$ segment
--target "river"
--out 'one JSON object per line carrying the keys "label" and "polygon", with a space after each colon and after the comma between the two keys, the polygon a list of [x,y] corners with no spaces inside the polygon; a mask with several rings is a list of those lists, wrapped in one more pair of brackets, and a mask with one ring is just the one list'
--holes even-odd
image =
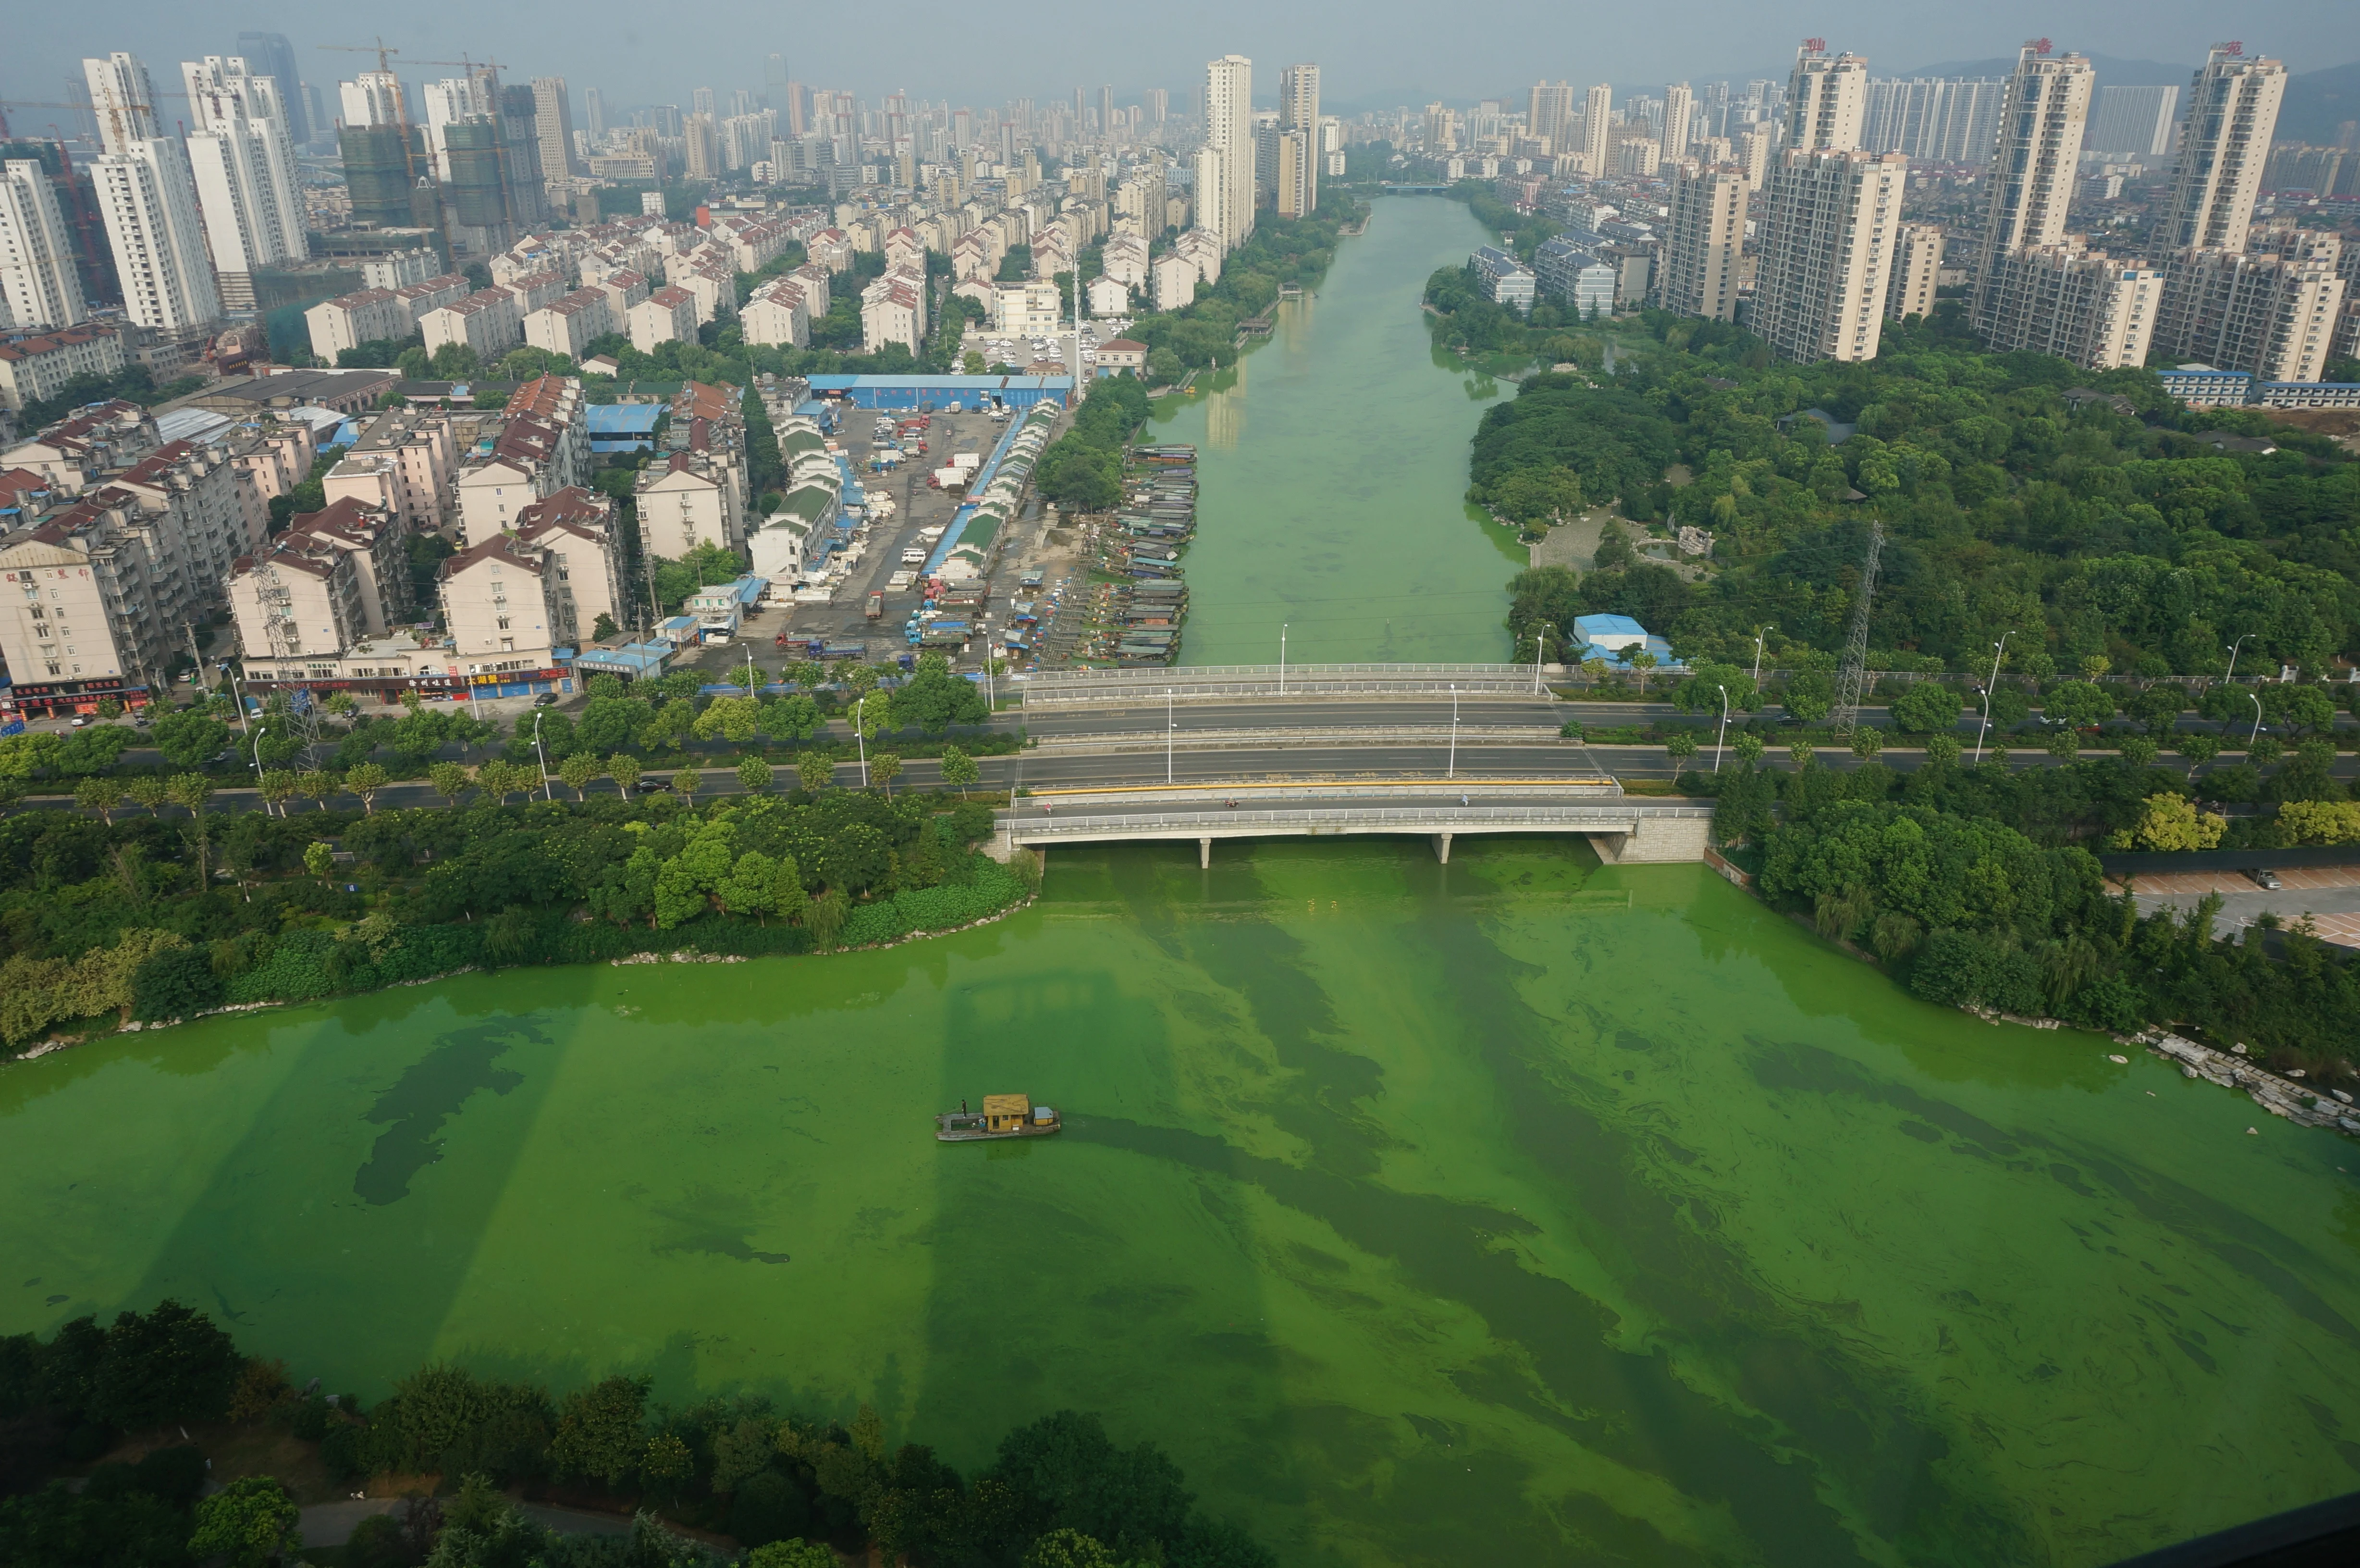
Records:
{"label": "river", "polygon": [[1273,341],[1159,410],[1148,438],[1199,447],[1199,526],[1185,561],[1192,604],[1182,644],[1185,665],[1274,664],[1284,625],[1289,662],[1505,660],[1506,581],[1527,559],[1514,535],[1464,502],[1470,440],[1483,408],[1511,389],[1434,350],[1418,303],[1426,278],[1438,267],[1459,264],[1490,237],[1459,202],[1412,198],[1380,200],[1367,234],[1341,242],[1329,272],[1314,295],[1279,303]]}
{"label": "river", "polygon": [[[176,1297],[215,1313],[249,1349],[367,1398],[430,1357],[567,1387],[617,1369],[650,1373],[666,1400],[756,1388],[812,1415],[880,1409],[890,1434],[976,1466],[1009,1428],[1064,1406],[1102,1411],[1118,1440],[1162,1443],[1204,1499],[1300,1565],[2093,1563],[2354,1488],[2360,1449],[2360,1151],[2088,1034],[1999,1027],[1921,1004],[1697,866],[1611,868],[1563,844],[1462,840],[1446,867],[1419,842],[1313,841],[1223,848],[1205,871],[1185,848],[1058,851],[1038,903],[999,924],[890,950],[810,960],[519,971],[115,1039],[0,1071],[0,1333]],[[1061,1138],[1011,1147],[936,1145],[926,1116],[962,1098],[1022,1089],[1065,1112]],[[1434,557],[1492,548],[1443,507]],[[1413,298],[1432,245],[1394,250],[1397,297]],[[1378,331],[1327,298],[1310,332]],[[1439,223],[1410,202],[1381,206],[1370,253],[1393,223]]]}

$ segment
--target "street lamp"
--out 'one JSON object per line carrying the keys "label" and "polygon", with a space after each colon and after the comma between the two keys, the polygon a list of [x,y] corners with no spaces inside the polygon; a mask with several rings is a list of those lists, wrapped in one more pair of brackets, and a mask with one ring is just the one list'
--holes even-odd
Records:
{"label": "street lamp", "polygon": [[2252,731],[2249,735],[2248,750],[2249,756],[2253,746],[2257,737],[2263,718],[2263,712],[2261,701],[2257,693],[2248,693],[2256,706],[2256,716]]}
{"label": "street lamp", "polygon": [[1994,645],[1995,654],[1992,674],[1984,689],[1982,719],[1979,728],[1977,745],[1975,750],[1975,765],[1980,766],[1984,739],[1990,721],[1990,703],[1999,667],[2004,656],[2005,643],[2012,632],[2004,632],[2002,638]]}
{"label": "street lamp", "polygon": [[856,702],[854,726],[858,752],[863,789],[869,787],[869,779],[865,755],[865,738],[863,720],[865,715],[865,704],[868,693],[864,692]]}
{"label": "street lamp", "polygon": [[1722,710],[1719,733],[1717,736],[1715,770],[1717,775],[1721,769],[1729,713],[1729,702],[1724,685],[1716,687],[1721,695]]}
{"label": "street lamp", "polygon": [[1278,694],[1283,697],[1285,693],[1286,642],[1288,627],[1287,623],[1282,623],[1281,655],[1279,664]]}
{"label": "street lamp", "polygon": [[1173,691],[1167,687],[1167,785],[1174,783],[1174,735],[1176,728],[1173,716]]}
{"label": "street lamp", "polygon": [[258,753],[260,744],[267,734],[268,721],[253,726],[254,737],[250,758],[259,789],[262,771],[259,765]]}
{"label": "street lamp", "polygon": [[242,732],[250,733],[254,727],[246,709],[240,691],[236,669],[230,661],[222,661],[219,666],[224,674],[232,689],[233,700],[238,714]]}
{"label": "street lamp", "polygon": [[1536,698],[1541,693],[1542,681],[1542,666],[1545,649],[1545,633],[1537,632],[1535,634],[1535,650],[1534,694]]}
{"label": "street lamp", "polygon": [[1452,694],[1453,713],[1448,765],[1446,778],[1455,779],[1455,760],[1456,742],[1459,727],[1458,687],[1454,684],[1450,688]]}
{"label": "street lamp", "polygon": [[2234,667],[2243,641],[2247,640],[2255,634],[2241,635],[2231,646],[2232,655],[2224,682],[2233,682]]}
{"label": "street lamp", "polygon": [[553,792],[547,767],[545,754],[541,736],[541,728],[543,716],[543,711],[537,708],[534,712],[534,722],[532,738],[538,762],[544,785],[544,801],[553,800]]}
{"label": "street lamp", "polygon": [[1758,691],[1761,664],[1766,633],[1770,629],[1776,629],[1775,624],[1768,624],[1757,629],[1756,639],[1756,658],[1754,663],[1752,678]]}

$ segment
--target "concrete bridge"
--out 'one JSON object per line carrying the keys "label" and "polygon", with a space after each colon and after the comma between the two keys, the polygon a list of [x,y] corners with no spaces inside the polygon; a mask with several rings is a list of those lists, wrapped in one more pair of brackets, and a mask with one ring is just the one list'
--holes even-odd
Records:
{"label": "concrete bridge", "polygon": [[1033,673],[1016,684],[1026,711],[1106,703],[1140,704],[1164,701],[1168,693],[1175,701],[1302,700],[1415,695],[1448,699],[1453,691],[1467,701],[1503,698],[1548,701],[1547,678],[1565,673],[1562,665],[1359,663],[1080,670]]}
{"label": "concrete bridge", "polygon": [[1208,784],[1047,791],[1021,799],[1000,817],[996,851],[1004,856],[1017,848],[1111,842],[1195,841],[1207,866],[1215,840],[1361,835],[1427,837],[1445,865],[1456,836],[1576,833],[1588,838],[1602,860],[1614,864],[1694,862],[1703,859],[1712,811],[1710,807],[1633,800],[1609,779],[1510,779]]}

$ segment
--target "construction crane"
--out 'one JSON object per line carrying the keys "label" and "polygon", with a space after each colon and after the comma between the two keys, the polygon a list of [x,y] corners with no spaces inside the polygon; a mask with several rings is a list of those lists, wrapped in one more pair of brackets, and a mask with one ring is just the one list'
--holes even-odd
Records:
{"label": "construction crane", "polygon": [[[134,112],[156,114],[158,111],[153,104],[115,99],[110,94],[104,105],[94,100],[76,102],[0,100],[0,136],[7,136],[5,110],[24,108],[68,110],[95,115],[102,112],[108,115],[112,135],[108,139],[119,144],[124,139],[121,114]],[[187,93],[158,93],[157,97],[187,100]]]}

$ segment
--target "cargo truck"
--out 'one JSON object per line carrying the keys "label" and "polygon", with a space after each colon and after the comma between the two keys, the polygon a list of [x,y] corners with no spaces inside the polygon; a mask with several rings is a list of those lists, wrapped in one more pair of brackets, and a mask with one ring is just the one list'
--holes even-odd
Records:
{"label": "cargo truck", "polygon": [[880,591],[872,591],[868,596],[866,604],[865,618],[871,621],[881,620],[884,611],[884,593]]}

